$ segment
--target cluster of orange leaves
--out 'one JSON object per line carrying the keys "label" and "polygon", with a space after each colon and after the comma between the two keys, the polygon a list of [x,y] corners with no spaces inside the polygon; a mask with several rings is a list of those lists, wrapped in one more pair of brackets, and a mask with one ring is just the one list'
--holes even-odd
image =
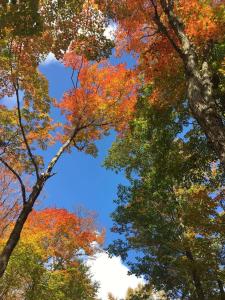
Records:
{"label": "cluster of orange leaves", "polygon": [[[119,54],[126,50],[127,51],[135,54],[138,62],[138,68],[139,72],[143,73],[146,81],[154,84],[155,89],[149,101],[162,105],[181,100],[184,95],[185,85],[182,77],[183,69],[183,64],[178,55],[167,38],[163,34],[159,32],[157,26],[154,21],[154,8],[151,1],[147,0],[123,0],[121,1],[104,1],[100,5],[101,9],[111,9],[117,22],[116,42],[117,52]],[[174,12],[184,24],[185,28],[185,32],[198,50],[200,54],[208,42],[213,41],[220,42],[224,36],[224,8],[223,1],[193,0],[190,1],[180,0],[175,2]],[[163,11],[159,1],[153,1],[157,4],[158,14],[173,40],[180,46],[180,43],[174,33],[168,22],[168,20]],[[171,91],[168,95],[169,90]]]}
{"label": "cluster of orange leaves", "polygon": [[64,60],[65,65],[74,69],[77,73],[77,79],[74,83],[74,88],[67,92],[58,105],[62,112],[66,115],[67,121],[65,128],[67,132],[73,128],[84,128],[76,139],[83,140],[93,141],[98,139],[112,128],[121,131],[127,126],[128,122],[131,117],[135,107],[136,101],[136,96],[139,83],[133,70],[128,70],[124,64],[114,65],[110,65],[107,61],[95,62],[89,62],[84,58],[76,55],[73,51],[66,53]]}
{"label": "cluster of orange leaves", "polygon": [[223,22],[224,20],[221,14],[224,14],[224,6],[222,1],[210,0],[212,1],[204,1],[194,0],[190,1],[180,0],[176,8],[178,15],[180,15],[185,25],[185,30],[189,37],[193,40],[195,44],[199,46],[209,40],[220,41],[224,38],[224,30],[223,26],[224,26]]}
{"label": "cluster of orange leaves", "polygon": [[[43,254],[46,258],[55,257],[63,259],[65,261],[71,261],[82,248],[85,254],[89,255],[93,254],[94,250],[93,243],[95,242],[101,245],[104,239],[104,232],[98,232],[94,224],[94,220],[89,218],[81,218],[65,209],[48,208],[40,211],[33,210],[30,215],[25,226],[21,237],[21,241],[27,243],[31,243],[39,249],[42,249]],[[88,223],[88,227],[82,225]]]}

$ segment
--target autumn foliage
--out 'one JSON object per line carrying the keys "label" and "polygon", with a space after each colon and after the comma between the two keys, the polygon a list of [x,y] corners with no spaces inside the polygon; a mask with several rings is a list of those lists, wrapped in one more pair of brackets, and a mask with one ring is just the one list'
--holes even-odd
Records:
{"label": "autumn foliage", "polygon": [[123,130],[128,124],[129,119],[131,119],[134,109],[136,101],[136,95],[138,87],[138,82],[133,71],[127,69],[124,64],[112,66],[106,61],[95,63],[88,62],[85,58],[78,56],[72,52],[67,52],[64,58],[64,64],[68,67],[72,68],[78,72],[78,78],[76,84],[70,91],[66,92],[63,98],[57,105],[66,116],[67,122],[64,127],[66,132],[72,128],[83,128],[84,130],[79,133],[75,139],[79,142],[94,141],[98,139],[103,135],[108,132],[110,128],[114,128],[119,131]]}
{"label": "autumn foliage", "polygon": [[15,178],[8,170],[4,168],[0,168],[0,237],[4,232],[10,224],[14,221],[18,214],[21,206],[20,197],[18,190],[18,187],[17,182]]}
{"label": "autumn foliage", "polygon": [[[143,74],[146,82],[153,82],[155,87],[154,91],[151,97],[150,101],[159,105],[166,105],[183,100],[185,92],[185,77],[183,74],[183,63],[180,57],[171,41],[181,47],[181,42],[176,35],[165,13],[161,4],[167,1],[129,0],[121,1],[99,1],[99,6],[117,22],[116,39],[116,47],[118,55],[125,51],[136,57],[139,71]],[[202,1],[196,0],[188,1],[168,1],[174,3],[173,12],[183,24],[184,31],[188,36],[202,58],[211,51],[211,47],[216,43],[221,43],[224,38],[224,8],[223,1]],[[157,15],[160,16],[164,29],[159,28],[155,15],[157,8]],[[171,40],[166,36],[165,31],[170,35]]]}
{"label": "autumn foliage", "polygon": [[[136,95],[139,84],[134,73],[123,64],[113,66],[105,60],[111,52],[113,42],[104,35],[108,22],[104,15],[99,10],[94,1],[76,1],[71,0],[63,2],[39,1],[33,8],[34,25],[31,19],[27,18],[26,33],[16,27],[13,18],[0,26],[0,32],[2,36],[0,55],[0,96],[5,102],[1,106],[0,116],[1,120],[0,134],[1,132],[0,146],[3,150],[0,156],[0,163],[11,172],[18,182],[21,190],[21,200],[22,206],[6,245],[0,258],[0,273],[3,274],[9,258],[18,241],[23,227],[31,211],[47,180],[54,175],[53,170],[55,165],[65,151],[71,151],[73,146],[79,151],[95,155],[96,149],[94,142],[114,129],[120,132],[126,128],[134,110]],[[40,71],[38,67],[43,60],[50,52],[67,67],[71,68],[71,89],[65,93],[63,97],[57,101],[50,97],[47,80]],[[17,3],[6,2],[0,5],[4,10],[3,17],[7,15],[11,17],[19,11],[26,18],[27,10],[31,8],[29,4],[23,12]],[[61,145],[47,165],[44,161],[43,151],[60,141]],[[57,107],[65,117],[61,118],[63,122],[56,121],[50,113],[53,106]],[[24,180],[28,173],[31,177],[32,186],[28,190]],[[11,104],[12,99],[7,97],[14,97],[15,103]],[[39,23],[35,23],[36,18]]]}
{"label": "autumn foliage", "polygon": [[[93,245],[94,242],[101,245],[104,239],[104,232],[99,232],[95,226],[94,220],[87,216],[86,218],[80,218],[73,213],[68,212],[66,209],[53,209],[48,208],[40,211],[33,211],[29,217],[25,226],[22,236],[22,240],[29,242],[32,236],[33,242],[41,243],[45,250],[46,257],[59,257],[66,261],[70,260],[82,249],[85,253],[90,255],[94,253],[95,249]],[[88,226],[85,226],[86,222]]]}
{"label": "autumn foliage", "polygon": [[[113,216],[115,223],[112,231],[125,234],[127,241],[117,240],[111,247],[111,252],[125,258],[129,250],[141,250],[143,256],[135,263],[131,263],[132,272],[151,279],[157,289],[166,289],[169,297],[205,300],[219,295],[224,298],[224,265],[224,184],[225,156],[224,51],[225,47],[224,38],[225,28],[224,1],[208,0],[94,0],[36,1],[0,1],[0,219],[1,248],[0,261],[0,276],[10,284],[14,262],[20,271],[18,276],[19,288],[15,286],[11,294],[21,289],[21,282],[34,284],[36,271],[42,279],[36,286],[37,291],[50,273],[51,279],[47,288],[58,292],[43,295],[37,294],[39,299],[67,299],[78,293],[73,283],[77,274],[81,277],[86,274],[77,257],[83,254],[92,255],[95,251],[94,244],[102,244],[104,233],[99,233],[91,217],[82,218],[63,209],[33,210],[48,180],[56,175],[54,168],[65,152],[82,151],[95,156],[97,152],[96,142],[113,130],[118,133],[117,141],[110,151],[106,164],[117,171],[123,169],[130,183],[129,187],[119,186],[118,207]],[[49,82],[41,72],[39,67],[50,53],[71,72],[71,86],[60,99],[53,99],[49,92]],[[132,69],[124,63],[113,64],[109,58],[114,45],[116,56],[131,55],[135,62]],[[106,37],[106,30],[113,21],[115,26],[115,40]],[[62,298],[58,294],[60,281],[66,290]],[[4,274],[12,255],[11,273]],[[55,151],[47,163],[44,151],[51,152]],[[30,270],[26,265],[26,255],[31,259]],[[31,277],[31,281],[23,276],[23,270]],[[35,300],[34,293],[25,299]],[[58,119],[53,109],[62,114]],[[49,273],[48,267],[55,271]]]}
{"label": "autumn foliage", "polygon": [[[10,264],[4,277],[0,282],[0,296],[4,299],[63,299],[73,299],[75,294],[78,300],[89,299],[94,299],[97,290],[97,286],[91,279],[88,268],[83,264],[82,257],[85,255],[93,255],[99,248],[104,239],[104,232],[99,232],[95,224],[92,214],[88,214],[84,217],[79,217],[75,214],[63,209],[50,208],[38,211],[33,211],[29,217],[25,226],[19,243],[10,261]],[[4,239],[0,239],[0,247],[4,246]]]}

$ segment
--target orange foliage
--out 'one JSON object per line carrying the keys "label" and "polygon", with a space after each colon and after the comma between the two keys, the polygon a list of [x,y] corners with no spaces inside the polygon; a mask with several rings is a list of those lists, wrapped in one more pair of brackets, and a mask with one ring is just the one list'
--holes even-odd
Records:
{"label": "orange foliage", "polygon": [[203,45],[210,40],[218,41],[224,39],[223,19],[219,17],[223,11],[224,7],[222,6],[222,2],[216,1],[215,0],[207,1],[192,0],[190,1],[180,0],[178,5],[176,7],[176,11],[181,18],[185,25],[185,30],[188,35],[198,46]]}
{"label": "orange foliage", "polygon": [[[118,54],[124,51],[132,52],[137,58],[139,72],[143,73],[146,81],[154,84],[156,90],[151,97],[152,102],[165,105],[172,102],[176,102],[183,99],[185,90],[185,85],[183,75],[183,63],[175,50],[166,36],[159,31],[155,19],[155,11],[152,3],[157,4],[157,10],[161,20],[167,30],[174,41],[180,46],[180,42],[174,33],[162,8],[159,1],[139,0],[125,0],[119,1],[98,1],[99,7],[103,10],[110,11],[117,21],[116,44]],[[224,8],[223,1],[193,0],[190,1],[181,0],[175,1],[174,12],[184,25],[184,31],[195,46],[200,55],[204,53],[207,43],[220,42],[224,37]]]}
{"label": "orange foliage", "polygon": [[[89,226],[84,229],[85,218],[80,218],[74,214],[69,212],[65,209],[48,208],[40,211],[32,211],[24,228],[22,235],[22,241],[33,242],[38,248],[41,242],[41,249],[45,249],[44,255],[47,257],[55,257],[60,258],[65,261],[71,260],[82,249],[86,254],[91,255],[95,250],[93,246],[93,242],[102,243],[104,239],[104,232],[100,233],[97,230],[92,218],[92,228]],[[90,217],[87,220],[90,226]]]}
{"label": "orange foliage", "polygon": [[15,177],[7,170],[3,167],[1,165],[0,170],[0,236],[4,233],[6,229],[10,224],[12,222],[13,222],[18,214],[20,207],[21,206],[19,201],[20,197],[19,187],[17,186]]}
{"label": "orange foliage", "polygon": [[65,94],[62,100],[58,105],[63,113],[65,114],[68,122],[65,127],[66,132],[72,128],[83,128],[77,138],[78,141],[84,140],[93,141],[99,139],[103,134],[107,133],[110,128],[114,128],[120,131],[126,126],[133,112],[136,101],[136,91],[138,86],[138,82],[132,70],[127,70],[124,64],[113,66],[105,61],[98,63],[90,63],[87,60],[76,55],[72,52],[68,52],[65,56],[64,60],[66,65],[78,70],[78,82],[74,84],[74,88]]}

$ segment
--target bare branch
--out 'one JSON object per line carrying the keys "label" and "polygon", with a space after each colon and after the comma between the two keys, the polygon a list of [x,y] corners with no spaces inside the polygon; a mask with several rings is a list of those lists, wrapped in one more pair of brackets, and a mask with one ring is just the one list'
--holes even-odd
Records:
{"label": "bare branch", "polygon": [[[180,59],[184,59],[184,54],[180,47],[178,46],[170,34],[168,30],[161,20],[160,15],[159,16],[157,5],[155,1],[154,0],[150,0],[151,3],[154,9],[154,20],[155,24],[158,26],[159,31],[165,35],[168,39],[175,50],[179,55],[182,58]],[[162,1],[161,2],[162,4]]]}
{"label": "bare branch", "polygon": [[73,78],[75,69],[73,67],[71,77],[70,78],[72,82],[74,88],[75,88],[75,84]]}
{"label": "bare branch", "polygon": [[83,65],[83,57],[82,57],[80,66],[78,70],[76,81],[76,84],[73,79],[75,69],[72,70],[72,71],[71,78],[70,76],[74,89],[77,89],[78,87],[79,76]]}
{"label": "bare branch", "polygon": [[156,31],[150,34],[143,35],[140,39],[143,39],[151,37],[157,34],[158,32],[159,34],[159,30],[156,30]]}
{"label": "bare branch", "polygon": [[18,116],[19,124],[23,138],[24,142],[26,146],[27,151],[33,164],[35,169],[36,177],[39,178],[39,173],[38,166],[33,155],[28,142],[26,136],[22,122],[22,119],[20,105],[19,92],[18,87],[14,85],[14,86],[16,93],[17,106]]}
{"label": "bare branch", "polygon": [[2,162],[2,164],[12,172],[18,180],[20,184],[21,188],[22,197],[24,205],[26,202],[26,190],[23,182],[19,174],[7,163],[4,159],[0,157],[0,162]]}
{"label": "bare branch", "polygon": [[60,148],[56,154],[52,159],[49,164],[45,172],[46,175],[49,176],[50,176],[53,168],[61,156],[64,152],[70,145],[72,142],[74,138],[81,129],[86,128],[84,127],[78,128],[76,127],[73,131],[71,135],[67,140]]}
{"label": "bare branch", "polygon": [[81,145],[83,146],[76,145],[78,144],[74,142],[74,147],[79,151],[83,151],[84,150],[86,145]]}

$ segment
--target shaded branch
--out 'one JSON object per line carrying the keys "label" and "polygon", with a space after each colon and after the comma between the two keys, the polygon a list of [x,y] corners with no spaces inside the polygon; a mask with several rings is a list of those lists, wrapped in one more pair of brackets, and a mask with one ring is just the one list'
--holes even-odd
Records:
{"label": "shaded branch", "polygon": [[[154,9],[154,17],[153,19],[155,23],[158,27],[159,31],[165,35],[168,39],[171,44],[175,50],[181,58],[182,59],[184,59],[184,54],[180,47],[178,46],[170,34],[168,30],[161,20],[160,15],[159,16],[157,5],[154,0],[150,0],[151,3]],[[161,3],[163,2],[165,1],[161,1]],[[161,5],[163,8],[162,4]]]}
{"label": "shaded branch", "polygon": [[[170,25],[180,42],[183,46],[182,56],[181,59],[182,57],[185,61],[185,52],[191,47],[190,42],[187,36],[184,32],[184,24],[180,21],[178,17],[174,15],[173,10],[173,5],[167,5],[166,1],[164,0],[160,0],[161,5],[163,10],[167,17]],[[178,50],[174,47],[176,51]]]}
{"label": "shaded branch", "polygon": [[22,180],[20,176],[6,161],[0,157],[0,162],[2,162],[2,164],[12,172],[19,182],[20,183],[22,196],[23,202],[25,205],[26,201],[26,190]]}
{"label": "shaded branch", "polygon": [[24,142],[26,146],[27,151],[33,164],[35,169],[36,177],[39,178],[39,172],[37,164],[31,150],[28,142],[26,136],[22,122],[22,119],[20,106],[19,93],[18,88],[14,85],[16,93],[17,108],[18,114],[19,124],[23,138]]}
{"label": "shaded branch", "polygon": [[159,30],[156,30],[156,31],[150,34],[143,35],[140,39],[148,38],[153,36],[157,34],[158,32],[159,34]]}
{"label": "shaded branch", "polygon": [[64,152],[70,145],[77,134],[80,130],[85,128],[87,126],[79,128],[76,127],[73,131],[71,135],[67,140],[60,148],[56,154],[52,159],[49,164],[45,172],[46,176],[51,176],[51,173],[53,168],[61,156]]}
{"label": "shaded branch", "polygon": [[70,76],[74,89],[77,89],[78,85],[79,77],[83,64],[83,57],[82,57],[80,66],[78,70],[76,81],[76,84],[73,79],[75,69],[72,70],[72,71],[71,78]]}

